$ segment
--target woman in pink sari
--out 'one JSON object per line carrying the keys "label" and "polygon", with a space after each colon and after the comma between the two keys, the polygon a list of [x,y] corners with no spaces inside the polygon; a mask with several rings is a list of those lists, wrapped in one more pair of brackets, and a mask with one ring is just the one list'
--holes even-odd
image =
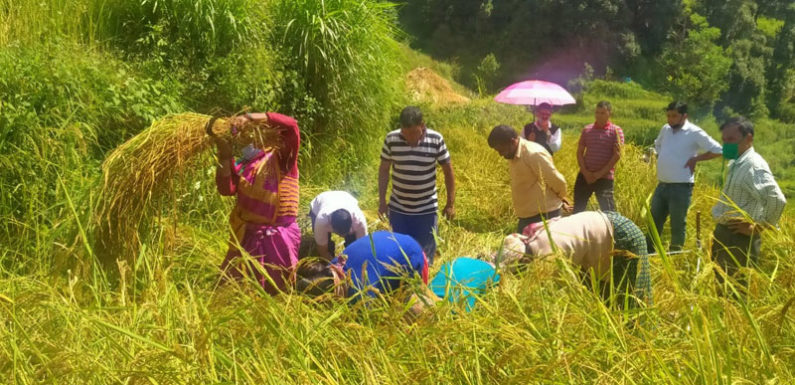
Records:
{"label": "woman in pink sari", "polygon": [[[219,162],[216,172],[217,189],[222,196],[237,196],[237,202],[230,216],[232,234],[228,252],[220,268],[230,277],[238,278],[247,275],[254,276],[268,293],[276,294],[284,287],[291,269],[296,264],[301,235],[296,220],[298,208],[299,192],[297,157],[300,144],[299,128],[294,118],[271,112],[240,115],[232,119],[233,140],[242,147],[242,157],[235,162],[232,144],[218,136],[214,136],[218,151]],[[279,148],[262,148],[265,144],[251,127],[261,127],[265,125],[279,133]],[[248,129],[243,135],[236,131]]]}

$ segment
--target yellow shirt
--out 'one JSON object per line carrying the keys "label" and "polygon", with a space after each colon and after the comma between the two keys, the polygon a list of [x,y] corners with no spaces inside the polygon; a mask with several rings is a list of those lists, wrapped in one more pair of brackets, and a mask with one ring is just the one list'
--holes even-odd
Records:
{"label": "yellow shirt", "polygon": [[583,270],[594,269],[596,276],[602,280],[610,270],[613,247],[613,227],[609,219],[602,212],[592,211],[587,211],[548,222],[548,231],[544,229],[539,230],[534,236],[527,241],[527,252],[538,257],[553,254],[552,244],[566,256],[570,258],[575,265],[581,266]]}
{"label": "yellow shirt", "polygon": [[558,209],[563,205],[561,199],[566,196],[567,187],[565,179],[561,173],[557,171],[549,154],[542,146],[534,142],[520,138],[516,156],[509,160],[509,171],[511,179],[512,198],[515,212],[519,218],[527,218]]}

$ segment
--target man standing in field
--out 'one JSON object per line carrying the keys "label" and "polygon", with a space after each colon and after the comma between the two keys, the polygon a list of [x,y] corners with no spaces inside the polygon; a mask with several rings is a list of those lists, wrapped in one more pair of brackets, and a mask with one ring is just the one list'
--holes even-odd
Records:
{"label": "man standing in field", "polygon": [[488,145],[508,161],[514,210],[519,218],[517,228],[519,234],[529,224],[539,222],[544,218],[548,219],[560,216],[561,207],[570,208],[566,199],[567,189],[566,182],[562,174],[555,168],[550,154],[539,144],[520,138],[517,133],[512,127],[505,125],[500,125],[493,128],[488,138]]}
{"label": "man standing in field", "polygon": [[[455,196],[455,180],[450,158],[443,136],[439,132],[426,128],[422,113],[418,107],[408,105],[400,114],[400,129],[389,132],[386,137],[381,152],[381,163],[379,169],[379,215],[383,217],[387,216],[394,232],[410,235],[421,245],[431,265],[437,248],[433,232],[437,230],[438,216],[437,190],[436,183],[436,165],[440,164],[444,174],[447,200],[443,213],[448,219],[453,219],[455,212],[454,206]],[[389,202],[386,201],[386,193],[390,178],[391,167],[392,191]]]}
{"label": "man standing in field", "polygon": [[654,192],[651,203],[651,211],[657,231],[661,231],[669,214],[671,219],[671,239],[670,250],[675,251],[681,249],[685,241],[686,229],[686,216],[690,205],[694,183],[694,171],[698,162],[715,158],[721,156],[721,145],[699,127],[689,122],[687,112],[687,105],[682,102],[674,101],[669,104],[666,110],[667,119],[668,123],[662,127],[661,131],[654,143],[656,151],[658,155],[657,166],[658,185]]}
{"label": "man standing in field", "polygon": [[724,157],[732,160],[729,166],[726,182],[723,187],[720,201],[712,208],[712,215],[717,225],[713,234],[712,257],[728,274],[732,275],[741,267],[757,263],[761,246],[760,234],[763,229],[775,227],[784,209],[786,200],[766,162],[753,148],[754,125],[742,116],[727,121],[719,128],[722,134]]}
{"label": "man standing in field", "polygon": [[574,213],[584,211],[592,194],[596,193],[597,200],[602,211],[616,211],[614,196],[614,178],[615,166],[620,158],[620,149],[624,142],[624,136],[622,128],[609,121],[612,110],[611,104],[606,101],[601,101],[596,105],[595,114],[595,123],[586,126],[580,136],[577,153],[577,159],[580,169],[574,187]]}
{"label": "man standing in field", "polygon": [[542,103],[537,106],[533,106],[536,117],[535,121],[526,125],[522,132],[522,137],[529,141],[534,141],[542,146],[552,155],[560,149],[562,144],[562,136],[560,127],[551,123],[550,119],[553,107],[548,103]]}

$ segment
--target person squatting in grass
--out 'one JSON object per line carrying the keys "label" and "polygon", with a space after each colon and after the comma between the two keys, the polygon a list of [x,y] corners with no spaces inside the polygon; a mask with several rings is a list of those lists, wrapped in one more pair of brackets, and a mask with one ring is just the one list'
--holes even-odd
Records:
{"label": "person squatting in grass", "polygon": [[508,161],[511,184],[512,199],[515,213],[518,217],[517,232],[521,232],[528,224],[539,222],[544,218],[549,219],[560,216],[561,208],[567,211],[570,207],[566,197],[567,191],[566,181],[562,174],[556,169],[551,156],[543,147],[536,143],[522,139],[512,127],[505,125],[499,125],[494,127],[488,137],[488,145]]}
{"label": "person squatting in grass", "polygon": [[694,182],[694,175],[696,164],[701,161],[712,159],[721,156],[721,145],[700,128],[688,120],[688,106],[682,102],[674,101],[667,106],[666,113],[668,123],[664,125],[654,143],[654,147],[658,156],[657,161],[657,174],[658,184],[653,194],[650,206],[656,229],[660,234],[667,218],[670,214],[671,239],[670,250],[674,251],[681,250],[686,238],[686,217],[691,201]]}
{"label": "person squatting in grass", "polygon": [[428,281],[428,261],[419,243],[408,235],[386,231],[376,231],[370,235],[358,239],[345,248],[341,255],[328,262],[320,260],[306,262],[298,266],[296,273],[296,290],[314,296],[333,291],[338,296],[346,297],[375,296],[392,292],[398,289],[408,277],[419,276],[426,285]]}
{"label": "person squatting in grass", "polygon": [[356,200],[352,195],[344,191],[328,191],[320,194],[311,201],[309,215],[311,222],[318,253],[321,259],[330,260],[335,254],[335,244],[332,238],[332,232],[344,238],[344,246],[346,247],[356,240],[367,235],[367,221]]}
{"label": "person squatting in grass", "polygon": [[[438,219],[437,210],[436,164],[440,164],[444,174],[447,200],[443,213],[449,220],[455,217],[455,179],[450,157],[443,137],[439,132],[426,128],[422,113],[418,107],[408,106],[403,109],[400,115],[400,129],[392,131],[387,134],[382,147],[379,171],[379,217],[388,217],[393,231],[411,236],[420,243],[432,265],[436,249],[436,242],[433,234],[437,228]],[[390,178],[391,168],[392,189],[390,199],[387,204],[386,193]]]}
{"label": "person squatting in grass", "polygon": [[[783,212],[786,202],[786,198],[776,182],[767,163],[753,148],[754,125],[744,117],[735,117],[725,122],[720,128],[723,144],[723,157],[731,160],[719,201],[711,210],[716,226],[713,234],[712,253],[713,260],[722,267],[727,274],[732,275],[736,273],[738,268],[757,264],[761,245],[761,233],[764,229],[775,228]],[[718,281],[723,282],[722,276],[718,273]]]}
{"label": "person squatting in grass", "polygon": [[[626,299],[631,306],[639,305],[639,301],[645,301],[648,306],[653,304],[651,286],[650,267],[647,253],[645,237],[640,228],[630,220],[615,212],[586,211],[569,216],[550,220],[545,226],[540,223],[528,226],[524,234],[511,234],[505,238],[501,254],[497,256],[499,265],[508,265],[516,263],[531,262],[539,258],[554,254],[557,250],[570,259],[573,264],[580,267],[584,283],[588,284],[591,271],[598,281],[602,297],[609,300],[611,291],[616,294],[617,304],[622,305]],[[624,294],[629,294],[631,298],[626,298]]]}
{"label": "person squatting in grass", "polygon": [[360,238],[346,248],[340,256],[329,263],[321,260],[303,263],[296,270],[296,291],[315,297],[329,292],[339,297],[359,298],[364,295],[368,296],[387,295],[394,292],[412,277],[419,276],[425,286],[420,293],[412,295],[412,312],[419,313],[424,307],[442,300],[464,304],[466,311],[470,311],[475,305],[477,298],[499,282],[500,277],[491,263],[467,257],[460,257],[442,265],[439,272],[428,282],[428,264],[420,245],[408,235],[383,231],[376,231],[371,236]]}
{"label": "person squatting in grass", "polygon": [[[217,191],[223,196],[236,196],[236,204],[230,215],[230,225],[232,233],[227,254],[220,268],[230,277],[239,278],[246,274],[255,277],[268,293],[275,294],[285,287],[288,270],[297,263],[300,234],[300,229],[296,221],[299,196],[299,178],[297,160],[300,143],[299,127],[293,118],[273,112],[246,114],[232,118],[232,142],[220,136],[213,136],[218,152],[218,164],[216,170]],[[277,149],[266,147],[258,128],[264,125],[279,132],[281,144]],[[242,146],[241,155],[235,162],[233,145]],[[244,259],[244,255],[251,256],[253,260]]]}
{"label": "person squatting in grass", "polygon": [[595,122],[586,126],[582,132],[578,143],[577,160],[580,168],[574,187],[574,213],[585,211],[589,199],[595,192],[601,211],[616,211],[614,196],[614,180],[615,166],[621,157],[621,148],[625,142],[622,128],[609,121],[612,110],[611,104],[606,101],[599,101],[595,109]]}
{"label": "person squatting in grass", "polygon": [[542,103],[537,106],[530,106],[535,115],[535,121],[525,125],[522,131],[522,136],[525,140],[536,142],[547,150],[551,155],[560,150],[562,143],[562,134],[559,126],[551,123],[550,118],[552,114],[553,108],[549,103]]}

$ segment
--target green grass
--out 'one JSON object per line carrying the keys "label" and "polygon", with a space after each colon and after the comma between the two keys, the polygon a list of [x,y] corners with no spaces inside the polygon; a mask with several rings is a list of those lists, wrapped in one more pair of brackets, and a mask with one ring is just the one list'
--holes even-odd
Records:
{"label": "green grass", "polygon": [[[652,258],[655,307],[640,311],[646,321],[635,328],[625,326],[633,315],[608,309],[578,281],[566,263],[539,264],[522,273],[506,274],[500,287],[487,295],[474,313],[464,314],[442,305],[412,322],[405,321],[405,305],[392,299],[365,307],[333,301],[317,304],[301,296],[268,297],[252,284],[218,286],[218,267],[225,249],[225,217],[231,201],[217,197],[212,188],[211,159],[183,189],[177,212],[165,216],[133,266],[123,265],[120,287],[107,287],[88,258],[90,245],[82,238],[54,249],[61,268],[52,271],[51,260],[29,261],[36,254],[18,255],[4,249],[0,304],[5,320],[0,332],[0,371],[9,383],[432,383],[674,383],[791,382],[795,365],[795,313],[789,308],[795,295],[795,264],[790,257],[795,250],[790,215],[784,219],[780,233],[766,235],[762,269],[750,271],[751,293],[738,302],[718,295],[712,265],[703,251],[671,258],[668,269],[660,258]],[[504,233],[514,226],[505,161],[485,145],[485,135],[495,123],[520,124],[529,118],[519,107],[496,105],[485,99],[461,107],[425,107],[429,122],[446,136],[458,178],[458,219],[441,223],[441,260],[494,251]],[[640,160],[641,149],[629,145],[618,171],[616,192],[620,210],[639,223],[644,223],[642,203],[655,184],[653,170]],[[694,213],[701,211],[704,218],[702,237],[706,240],[712,225],[707,212],[717,191],[702,182],[697,188],[691,216],[688,248],[694,248]],[[363,209],[374,220],[376,168],[368,167],[355,171]],[[571,183],[576,172],[574,154],[575,132],[565,131],[564,147],[554,160]],[[62,220],[81,223],[80,208],[63,201]],[[303,183],[302,214],[313,195],[327,187]],[[559,116],[561,121],[586,121],[586,115]],[[16,260],[27,260],[26,274],[19,275]],[[379,144],[361,150],[377,159]],[[303,174],[311,174],[319,166],[302,163]],[[91,192],[69,191],[73,201]],[[372,228],[384,228],[384,224],[371,221]]]}
{"label": "green grass", "polygon": [[[225,254],[231,199],[219,197],[213,184],[213,160],[210,154],[196,158],[197,168],[175,180],[172,205],[153,215],[135,261],[118,264],[119,282],[109,285],[98,262],[92,217],[99,203],[100,165],[107,151],[169,111],[253,108],[289,111],[301,117],[306,149],[301,153],[301,226],[308,230],[307,203],[326,188],[346,189],[358,196],[373,230],[387,227],[376,219],[378,154],[384,134],[394,127],[402,99],[401,74],[422,65],[450,78],[457,69],[397,45],[387,25],[375,24],[374,41],[357,21],[388,16],[389,8],[361,9],[356,1],[325,2],[349,10],[323,14],[323,18],[281,17],[249,56],[230,55],[201,62],[192,77],[170,71],[168,65],[141,54],[151,41],[124,44],[90,16],[123,9],[140,16],[142,2],[83,1],[68,3],[0,0],[0,205],[0,382],[13,384],[350,383],[567,383],[792,383],[795,379],[795,273],[792,204],[788,208],[779,231],[765,234],[761,269],[749,271],[750,293],[737,301],[720,295],[706,251],[651,260],[656,305],[637,314],[609,309],[580,283],[564,260],[540,263],[520,273],[504,273],[503,282],[470,314],[443,304],[412,321],[405,320],[406,305],[397,299],[352,305],[339,301],[314,302],[298,295],[267,296],[250,281],[220,286],[218,266]],[[496,251],[504,234],[514,227],[506,162],[486,146],[486,135],[495,124],[506,123],[519,128],[531,119],[521,107],[498,105],[487,98],[456,106],[422,105],[429,126],[445,134],[458,181],[457,219],[440,223],[440,261]],[[662,108],[670,98],[629,84],[594,81],[585,89],[582,106],[553,117],[564,129],[564,145],[554,161],[572,185],[577,171],[574,153],[579,128],[592,121],[592,105],[604,98],[614,103],[615,119],[631,142],[618,168],[616,191],[619,210],[639,224],[644,224],[644,202],[655,185],[654,166],[641,162],[642,147],[650,144],[665,119]],[[177,39],[164,27],[182,24],[180,16],[210,15],[209,24],[221,25],[229,20],[209,7],[261,6],[261,2],[203,1],[188,13],[188,1],[162,2],[177,13],[147,14],[157,33],[134,36],[162,38],[169,45],[151,53],[195,58],[240,44],[239,30],[227,26],[219,35],[207,35],[202,21],[193,17],[191,39]],[[774,121],[759,121],[757,148],[792,194],[791,129]],[[702,213],[701,239],[706,242],[713,225],[708,213],[717,196],[715,182],[721,165],[715,160],[701,166],[689,221],[687,248],[695,250],[695,214]],[[279,45],[306,36],[324,36],[311,46],[336,53],[352,44],[359,49],[341,62],[318,63],[316,57],[283,63]],[[346,98],[323,103],[311,93],[324,72],[340,69],[365,76],[361,81],[334,83]],[[395,50],[398,58],[386,74],[371,72],[381,61],[363,62],[357,70],[348,67],[375,54],[378,41]],[[352,107],[346,118],[320,125],[318,117],[327,108]],[[303,8],[273,0],[285,14],[323,5],[306,0]],[[717,138],[717,122],[706,117],[696,121]],[[637,315],[645,320],[639,326],[629,327]]]}

